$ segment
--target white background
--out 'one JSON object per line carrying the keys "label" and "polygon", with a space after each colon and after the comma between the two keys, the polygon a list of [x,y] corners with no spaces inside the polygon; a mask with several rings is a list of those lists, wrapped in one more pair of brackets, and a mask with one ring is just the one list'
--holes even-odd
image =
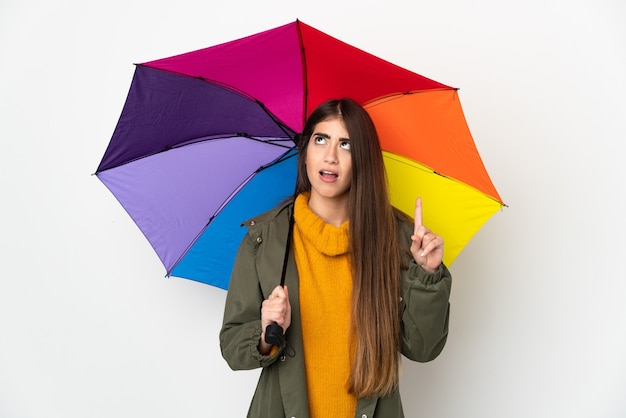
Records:
{"label": "white background", "polygon": [[2,208],[0,220],[0,418],[74,417],[244,417],[259,372],[231,372],[221,357],[217,340],[226,292],[191,281],[164,278],[164,270],[144,238],[112,196],[93,174],[100,161],[121,111],[136,63],[173,55],[245,36],[299,19],[338,38],[426,76],[457,87],[475,140],[496,187],[509,207],[491,218],[453,265],[454,280],[450,337],[442,355],[430,364],[404,363],[402,389],[407,417],[440,418],[525,418],[532,417],[609,418],[626,417],[626,312],[624,152],[626,108],[626,6],[622,0],[554,1],[364,1],[207,1],[113,0],[100,2],[47,0],[0,0],[0,185]]}

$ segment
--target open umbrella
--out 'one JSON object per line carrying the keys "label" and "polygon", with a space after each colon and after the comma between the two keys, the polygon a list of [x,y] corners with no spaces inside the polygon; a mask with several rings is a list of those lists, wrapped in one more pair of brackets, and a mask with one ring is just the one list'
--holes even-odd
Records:
{"label": "open umbrella", "polygon": [[447,243],[445,261],[449,265],[484,222],[503,205],[483,165],[465,121],[457,90],[388,62],[338,40],[299,21],[216,46],[137,65],[124,108],[96,175],[112,192],[148,239],[170,275],[227,288],[236,250],[245,232],[240,222],[270,208],[293,194],[296,172],[295,135],[301,130],[307,115],[318,104],[329,98],[349,97],[363,104],[371,115],[379,131],[389,177],[392,203],[410,215],[416,195],[424,197],[424,222],[443,236]]}

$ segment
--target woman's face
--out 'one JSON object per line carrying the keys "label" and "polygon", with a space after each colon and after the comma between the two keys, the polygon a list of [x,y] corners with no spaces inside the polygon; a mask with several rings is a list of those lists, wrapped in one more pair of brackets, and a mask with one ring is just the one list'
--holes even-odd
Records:
{"label": "woman's face", "polygon": [[307,146],[306,165],[307,176],[311,185],[311,199],[347,199],[351,183],[352,171],[352,162],[350,148],[350,139],[344,123],[342,119],[336,117],[322,121],[315,125],[313,132]]}

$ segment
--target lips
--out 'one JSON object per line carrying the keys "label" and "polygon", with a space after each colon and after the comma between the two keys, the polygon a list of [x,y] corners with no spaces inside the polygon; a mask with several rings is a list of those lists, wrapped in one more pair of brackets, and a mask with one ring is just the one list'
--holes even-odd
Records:
{"label": "lips", "polygon": [[335,172],[327,170],[320,170],[319,173],[322,180],[327,182],[331,182],[335,181],[338,177],[338,174]]}

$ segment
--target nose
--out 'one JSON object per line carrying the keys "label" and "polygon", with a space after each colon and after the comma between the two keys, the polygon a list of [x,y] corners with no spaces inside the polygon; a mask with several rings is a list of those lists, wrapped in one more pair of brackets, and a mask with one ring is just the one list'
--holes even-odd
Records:
{"label": "nose", "polygon": [[337,155],[337,148],[333,146],[328,146],[324,155],[324,162],[332,164],[337,163],[338,160]]}

